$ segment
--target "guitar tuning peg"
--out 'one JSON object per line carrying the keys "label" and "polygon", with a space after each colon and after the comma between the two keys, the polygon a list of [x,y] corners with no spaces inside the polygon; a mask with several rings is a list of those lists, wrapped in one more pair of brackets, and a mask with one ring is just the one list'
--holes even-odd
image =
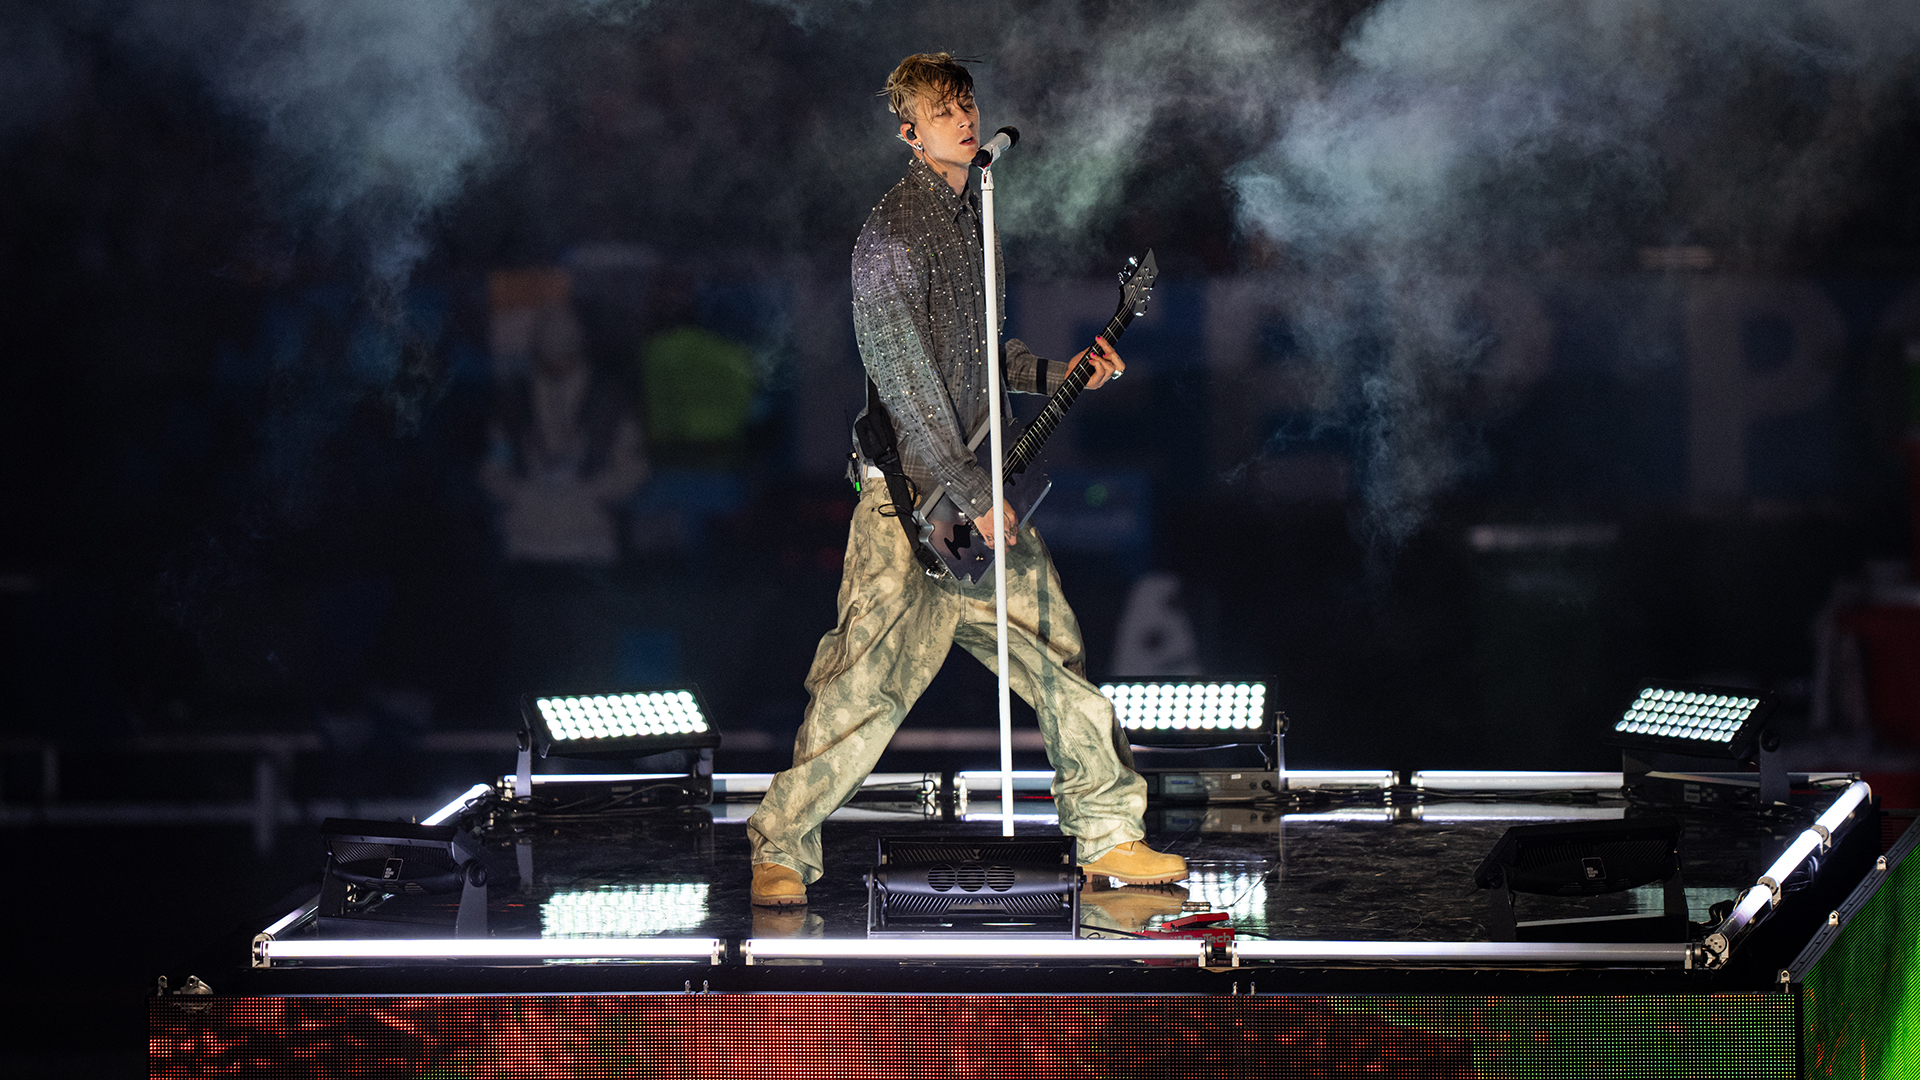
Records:
{"label": "guitar tuning peg", "polygon": [[1130,267],[1138,266],[1138,257],[1129,256],[1127,260],[1127,265]]}

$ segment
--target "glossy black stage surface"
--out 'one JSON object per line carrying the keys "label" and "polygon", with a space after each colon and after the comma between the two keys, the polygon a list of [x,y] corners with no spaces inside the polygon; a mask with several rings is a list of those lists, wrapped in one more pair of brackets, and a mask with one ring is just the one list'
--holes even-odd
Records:
{"label": "glossy black stage surface", "polygon": [[[926,961],[788,961],[747,966],[739,962],[740,942],[867,937],[867,873],[881,837],[999,837],[998,799],[974,798],[964,813],[944,815],[916,789],[868,792],[827,822],[827,870],[801,911],[771,911],[750,905],[746,822],[752,801],[581,816],[523,814],[477,798],[475,815],[492,868],[487,931],[492,940],[665,937],[720,939],[729,951],[722,963],[572,963],[518,959],[298,961],[249,966],[245,941],[221,945],[221,994],[614,990],[658,990],[710,984],[716,989],[932,990]],[[1168,921],[1201,911],[1225,912],[1238,941],[1479,942],[1492,941],[1490,892],[1474,885],[1475,870],[1507,829],[1518,824],[1676,817],[1690,935],[1696,943],[1847,784],[1840,780],[1795,792],[1791,806],[1765,811],[1645,806],[1608,791],[1443,794],[1396,787],[1291,794],[1263,805],[1156,806],[1145,816],[1149,844],[1186,857],[1193,875],[1180,885],[1123,887],[1090,881],[1081,895],[1081,937],[1129,938],[1161,931]],[[1380,986],[1515,989],[1517,983],[1553,981],[1550,988],[1729,993],[1767,988],[1817,924],[1860,881],[1878,851],[1877,827],[1851,828],[1727,967],[1709,972],[1691,964],[1266,963],[1270,987],[1351,991]],[[1032,984],[1034,967],[1059,969],[1047,986],[1145,992],[1205,989],[1209,979],[1247,981],[1255,967],[1040,961],[979,963],[942,961],[936,988],[994,993]],[[1584,899],[1520,895],[1516,912],[1522,920],[1661,913],[1663,893],[1658,885]],[[402,935],[450,937],[456,903],[447,897],[395,897],[373,914],[425,919],[439,926],[399,930]],[[1018,835],[1058,835],[1049,799],[1016,799]],[[368,936],[387,927],[318,927],[312,919],[276,931],[285,943]],[[288,904],[311,898],[316,886],[302,886]]]}

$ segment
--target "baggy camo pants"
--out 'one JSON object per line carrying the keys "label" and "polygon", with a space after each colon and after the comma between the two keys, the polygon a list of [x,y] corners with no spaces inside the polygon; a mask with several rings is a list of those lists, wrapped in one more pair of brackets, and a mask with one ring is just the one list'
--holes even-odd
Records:
{"label": "baggy camo pants", "polygon": [[[811,698],[795,741],[794,764],[776,776],[748,826],[753,862],[788,865],[810,884],[824,873],[820,828],[827,816],[851,799],[956,642],[997,674],[993,579],[971,586],[923,574],[881,482],[869,482],[855,510],[838,598],[839,624],[822,638],[806,683]],[[1052,787],[1063,833],[1076,837],[1079,862],[1091,862],[1121,843],[1142,839],[1146,789],[1132,762],[1109,701],[1084,676],[1084,650],[1077,621],[1065,600],[1046,545],[1036,530],[1024,527],[1007,555],[1010,687],[1034,708],[1055,777]]]}

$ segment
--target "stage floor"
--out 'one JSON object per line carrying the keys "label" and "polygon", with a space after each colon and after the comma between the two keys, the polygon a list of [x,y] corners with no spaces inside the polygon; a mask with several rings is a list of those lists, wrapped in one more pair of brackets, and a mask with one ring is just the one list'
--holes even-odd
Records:
{"label": "stage floor", "polygon": [[[1226,967],[1266,942],[1342,943],[1325,956],[1265,957],[1326,979],[1400,961],[1428,971],[1458,945],[1451,967],[1540,974],[1633,976],[1687,986],[1764,984],[1774,968],[1733,964],[1704,981],[1694,964],[1700,939],[1849,784],[1838,776],[1795,792],[1791,806],[1764,811],[1639,806],[1613,790],[1440,792],[1399,785],[1294,791],[1265,804],[1156,805],[1146,814],[1147,843],[1187,858],[1192,876],[1177,885],[1125,886],[1105,879],[1088,882],[1081,895],[1079,938],[1125,941],[1164,933],[1168,922],[1199,912],[1226,913],[1237,949],[1187,958],[1185,967]],[[704,806],[576,815],[515,813],[501,804],[467,819],[480,826],[491,872],[486,936],[492,942],[564,944],[589,961],[594,940],[666,939],[715,942],[712,956],[688,954],[711,965],[749,966],[776,941],[867,939],[870,902],[865,882],[882,838],[993,839],[1001,834],[998,797],[976,797],[942,816],[933,777],[869,789],[828,821],[824,834],[827,868],[804,909],[770,910],[750,905],[746,822],[756,804],[745,797]],[[1676,818],[1690,933],[1658,937],[1638,954],[1504,957],[1482,964],[1471,947],[1494,941],[1492,893],[1474,884],[1474,872],[1509,827],[1533,824],[1650,818]],[[447,950],[425,968],[527,967],[534,955],[464,955],[452,935],[457,896],[390,897],[368,916],[419,921],[414,926],[313,919],[311,903],[266,929],[271,943],[254,942],[254,973],[272,986],[297,985],[300,971],[420,972],[425,957],[361,958],[326,954],[326,943],[351,938],[426,938]],[[1521,921],[1661,914],[1664,891],[1656,884],[1593,898],[1518,895],[1514,911]],[[1043,796],[1015,799],[1017,836],[1058,836],[1052,802]],[[1822,868],[1823,889],[1843,896],[1862,873],[1861,856]],[[861,962],[928,963],[902,950]],[[1404,951],[1364,954],[1366,944],[1405,945]],[[673,975],[657,971],[632,985],[650,985]],[[1071,958],[1052,957],[1038,963],[1073,966]],[[737,777],[715,787],[752,788]],[[477,787],[474,806],[492,801]]]}

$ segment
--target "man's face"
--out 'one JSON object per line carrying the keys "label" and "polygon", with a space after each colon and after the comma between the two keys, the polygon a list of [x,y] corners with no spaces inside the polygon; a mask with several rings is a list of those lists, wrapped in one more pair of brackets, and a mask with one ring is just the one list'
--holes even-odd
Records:
{"label": "man's face", "polygon": [[978,149],[979,112],[971,92],[945,96],[943,100],[931,101],[924,95],[915,99],[912,124],[902,123],[902,136],[920,147],[936,166],[966,168]]}

